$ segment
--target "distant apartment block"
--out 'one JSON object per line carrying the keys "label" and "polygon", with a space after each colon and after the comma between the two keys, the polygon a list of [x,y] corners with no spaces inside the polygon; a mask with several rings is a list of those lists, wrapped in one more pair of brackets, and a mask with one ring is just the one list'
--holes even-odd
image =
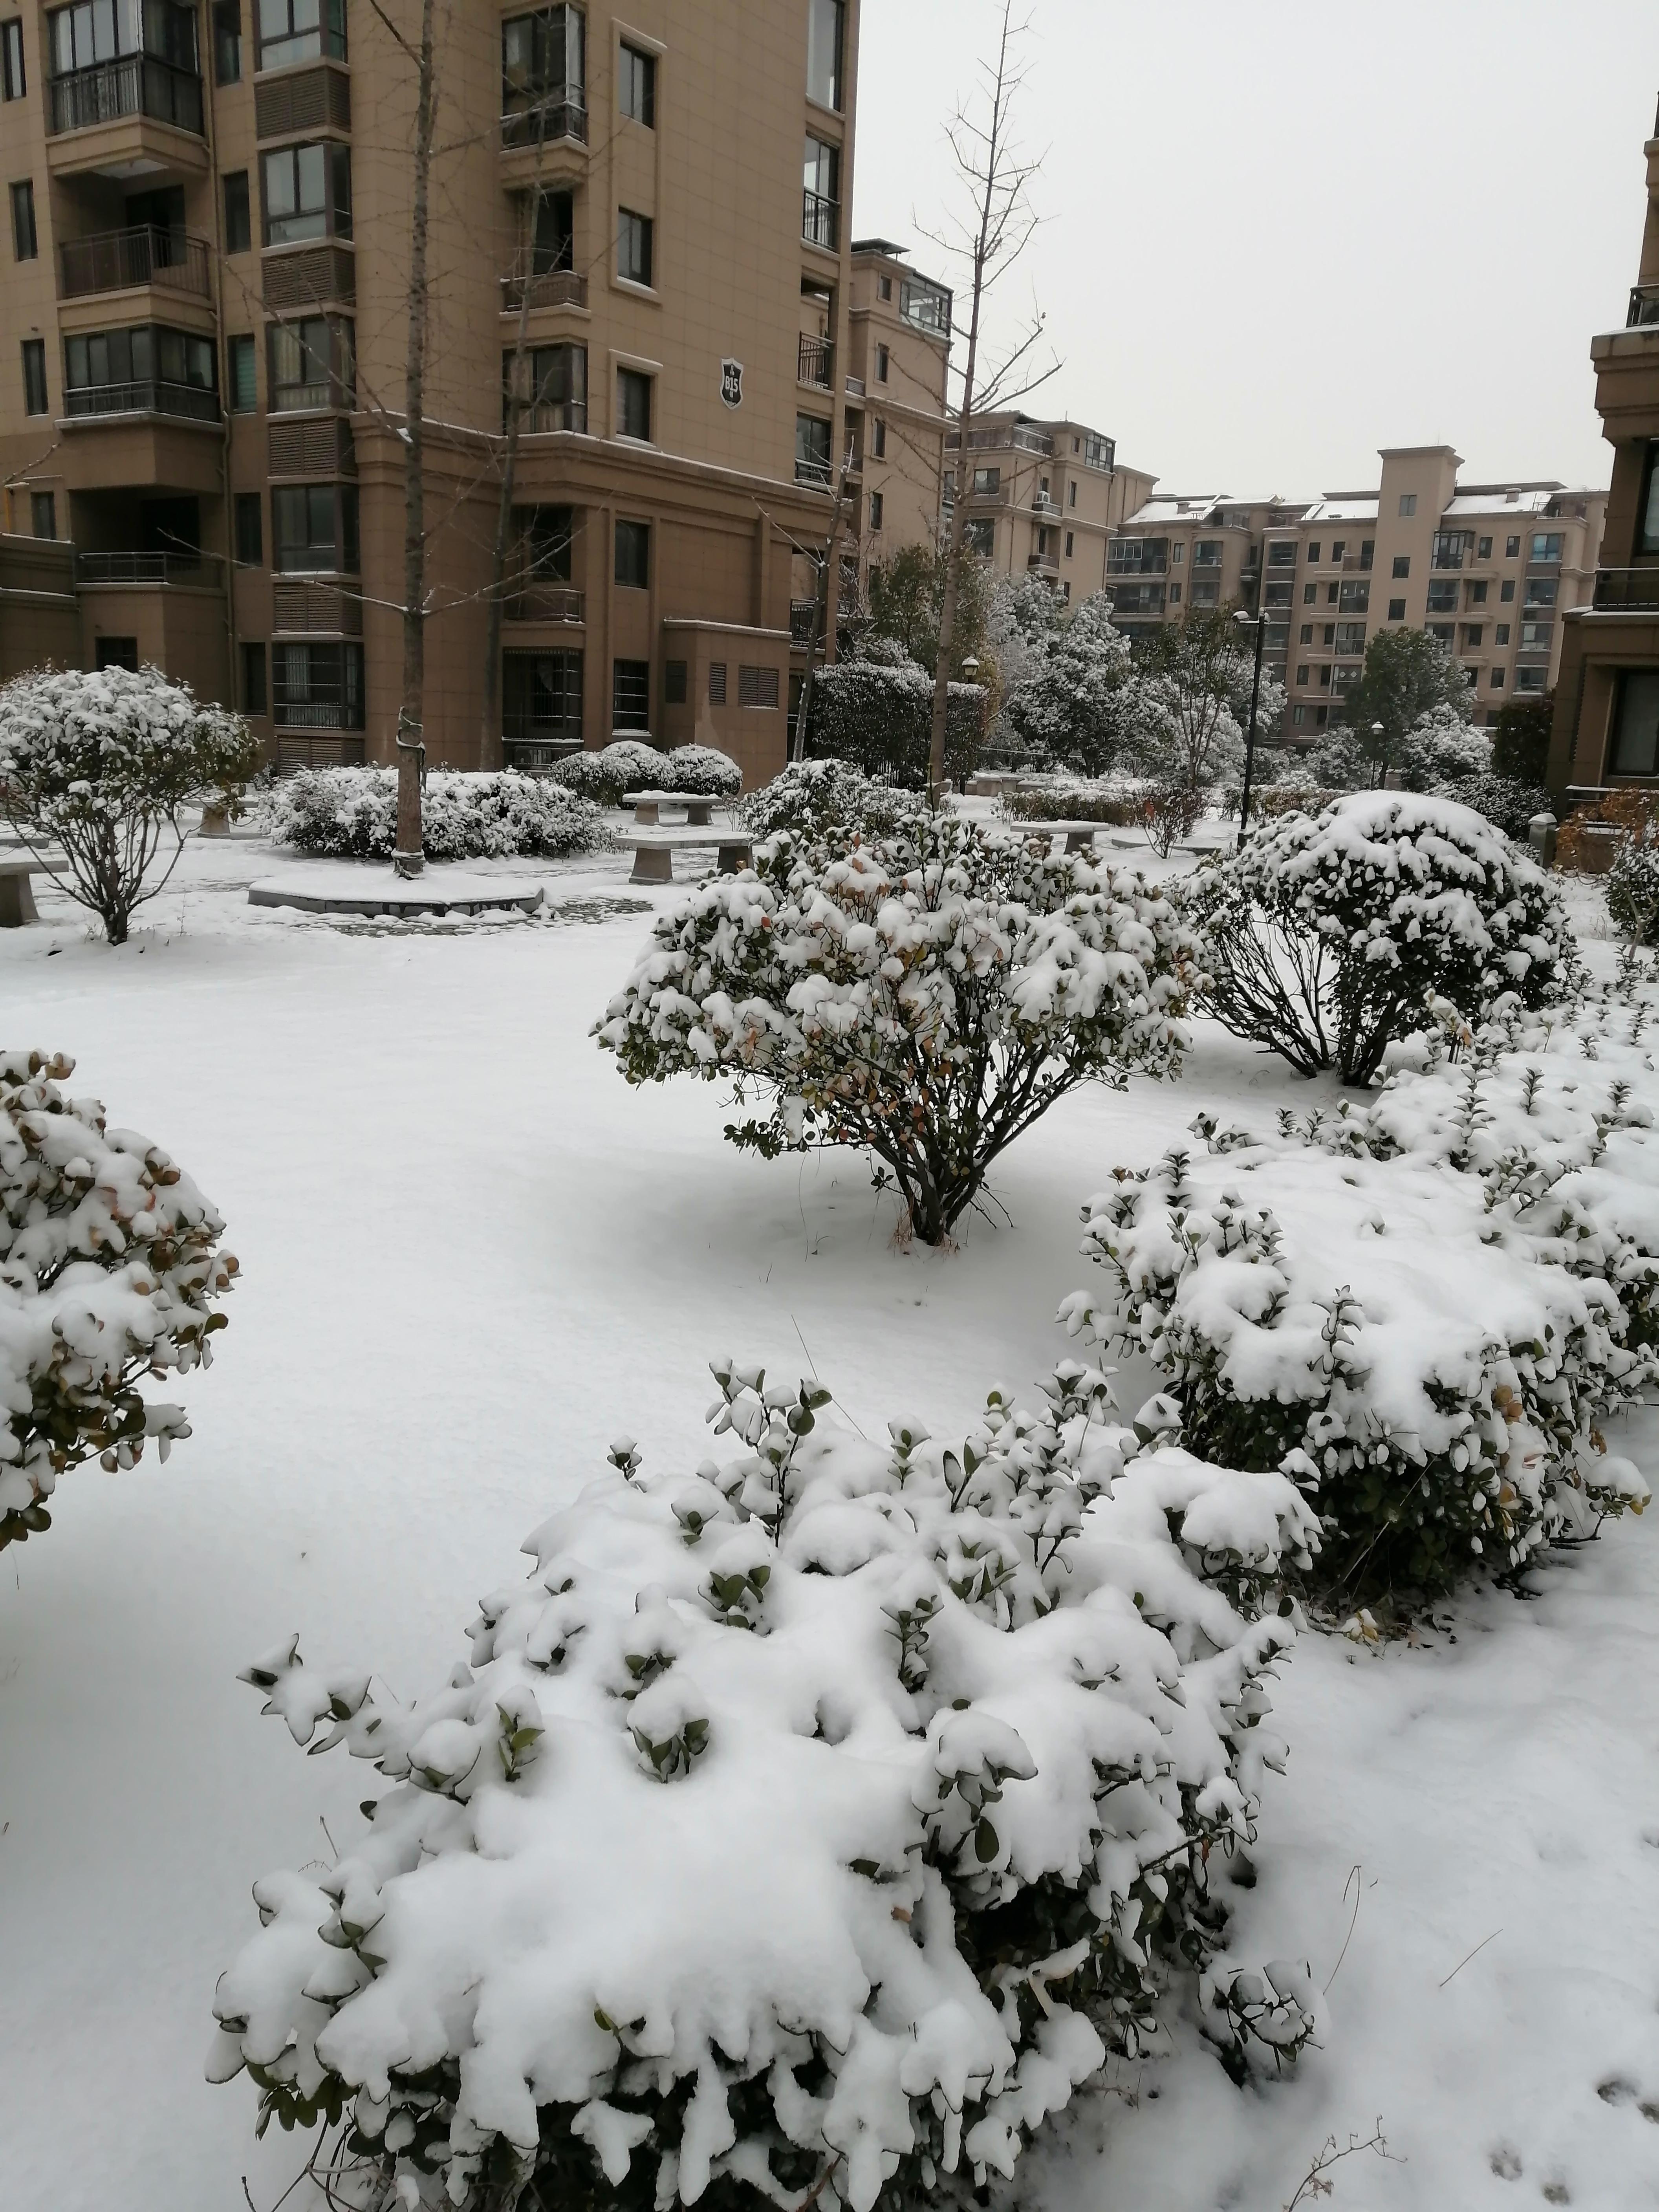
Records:
{"label": "distant apartment block", "polygon": [[1070,418],[1047,422],[1012,411],[975,418],[969,430],[967,464],[960,462],[960,430],[946,432],[943,501],[948,514],[958,495],[967,501],[963,540],[1003,576],[1037,575],[1068,600],[1087,597],[1108,581],[1108,550],[1114,530],[1151,494],[1155,477],[1118,465],[1113,439]]}

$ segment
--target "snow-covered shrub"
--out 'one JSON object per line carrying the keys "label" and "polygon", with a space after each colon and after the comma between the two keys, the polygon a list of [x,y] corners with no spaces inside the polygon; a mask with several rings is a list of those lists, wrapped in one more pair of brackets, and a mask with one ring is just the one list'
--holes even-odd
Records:
{"label": "snow-covered shrub", "polygon": [[1395,779],[1406,788],[1419,791],[1437,789],[1451,781],[1490,777],[1492,749],[1490,736],[1471,724],[1458,705],[1442,703],[1419,717],[1405,732],[1395,764]]}
{"label": "snow-covered shrub", "polygon": [[[601,848],[607,839],[595,805],[551,779],[509,771],[490,774],[436,771],[427,777],[422,804],[423,848],[428,859],[445,860],[517,854],[557,857]],[[263,803],[264,825],[274,842],[308,853],[335,857],[389,858],[395,845],[398,771],[392,769],[343,767],[302,771],[277,783]]]}
{"label": "snow-covered shrub", "polygon": [[1607,880],[1605,894],[1609,921],[1630,945],[1652,945],[1659,942],[1659,824],[1649,815],[1620,838]]}
{"label": "snow-covered shrub", "polygon": [[1136,696],[1129,641],[1115,625],[1112,599],[1103,591],[1081,601],[1065,625],[1041,638],[1027,672],[1006,699],[1002,714],[1017,738],[1040,756],[1089,775],[1100,775],[1114,766],[1130,744],[1137,726]]}
{"label": "snow-covered shrub", "polygon": [[287,1640],[246,1672],[299,1744],[371,1759],[386,1781],[336,1866],[268,1875],[253,1887],[263,1926],[218,1984],[210,2079],[250,2072],[266,2120],[337,2123],[374,2202],[464,2212],[532,2203],[592,2208],[921,2206],[1011,2175],[1027,2141],[1106,2060],[1160,2046],[1163,1990],[1203,1972],[1206,2029],[1239,2071],[1251,2044],[1276,2064],[1309,2039],[1320,2010],[1304,1966],[1269,1966],[1275,2001],[1212,1958],[1225,1918],[1210,1872],[1252,1833],[1264,1771],[1283,1763],[1262,1677],[1291,1640],[1285,1619],[1246,1620],[1188,1565],[1188,1554],[1248,1555],[1270,1573],[1316,1535],[1292,1484],[1209,1468],[1104,1424],[1105,1377],[1072,1365],[1031,1413],[993,1393],[981,1430],[953,1449],[899,1420],[879,1447],[817,1419],[830,1394],[720,1363],[711,1419],[746,1449],[736,1460],[653,1477],[624,1437],[604,1474],[530,1537],[531,1575],[486,1595],[448,1685],[405,1706],[368,1673],[313,1670]]}
{"label": "snow-covered shrub", "polygon": [[1437,786],[1437,795],[1472,809],[1498,826],[1516,842],[1525,845],[1531,819],[1540,812],[1556,811],[1550,793],[1541,787],[1489,773],[1459,777]]}
{"label": "snow-covered shrub", "polygon": [[1656,1371],[1651,1353],[1637,1344],[1605,1260],[1523,1203],[1493,1203],[1480,1178],[1426,1154],[1375,1158],[1361,1141],[1328,1149],[1291,1134],[1269,1141],[1200,1125],[1214,1148],[1204,1157],[1174,1151],[1150,1171],[1127,1171],[1085,1207],[1085,1252],[1105,1268],[1107,1290],[1078,1292],[1062,1310],[1068,1327],[1106,1356],[1127,1352],[1152,1361],[1180,1411],[1182,1443],[1202,1458],[1291,1475],[1318,1507],[1324,1539],[1308,1580],[1353,1598],[1442,1593],[1478,1565],[1512,1571],[1556,1536],[1587,1534],[1598,1516],[1646,1502],[1647,1486],[1632,1462],[1607,1451],[1599,1425],[1610,1411],[1639,1398]]}
{"label": "snow-covered shrub", "polygon": [[[65,866],[51,868],[52,878],[70,898],[99,915],[112,945],[126,941],[133,911],[164,888],[185,847],[181,810],[204,799],[231,799],[259,767],[259,745],[241,718],[220,705],[198,703],[189,689],[150,666],[134,672],[112,666],[98,672],[43,669],[17,677],[0,689],[0,813],[38,852],[61,851]],[[160,876],[149,876],[167,833],[173,850]]]}
{"label": "snow-covered shrub", "polygon": [[576,751],[557,761],[548,773],[549,777],[600,806],[617,806],[626,792],[651,788],[667,789],[670,755],[641,740],[623,738],[596,751]]}
{"label": "snow-covered shrub", "polygon": [[1121,778],[1084,778],[1050,774],[1024,777],[1013,790],[1005,793],[1001,804],[1007,815],[1014,820],[1067,819],[1096,821],[1120,827],[1139,826],[1143,818],[1147,787],[1138,780]]}
{"label": "snow-covered shrub", "polygon": [[210,1338],[228,1320],[215,1306],[238,1270],[235,1257],[216,1249],[225,1224],[211,1205],[159,1147],[131,1130],[108,1130],[99,1101],[65,1097],[58,1086],[74,1069],[71,1059],[34,1052],[0,1053],[0,1548],[51,1525],[46,1503],[62,1473],[97,1454],[107,1470],[132,1467],[152,1437],[164,1462],[173,1441],[191,1433],[181,1407],[143,1399],[138,1386],[146,1374],[186,1373],[211,1362]]}
{"label": "snow-covered shrub", "polygon": [[[806,748],[811,756],[847,761],[867,774],[921,787],[927,783],[932,732],[933,678],[921,667],[886,665],[868,659],[842,660],[815,672]],[[982,728],[988,694],[982,686],[953,682],[948,688],[945,775],[959,781],[973,772]]]}
{"label": "snow-covered shrub", "polygon": [[914,791],[872,779],[848,762],[823,759],[789,763],[772,781],[747,796],[741,811],[745,826],[757,837],[769,837],[786,830],[818,841],[868,842],[898,831],[913,820],[923,801]]}
{"label": "snow-covered shrub", "polygon": [[915,1236],[937,1245],[973,1200],[999,1154],[1059,1098],[1084,1080],[1175,1073],[1182,1047],[1193,942],[1170,904],[1131,872],[1095,867],[1085,855],[1038,854],[1012,834],[951,816],[920,815],[906,831],[848,851],[841,837],[778,837],[757,848],[751,872],[710,880],[655,920],[651,944],[594,1033],[634,1083],[685,1073],[732,1082],[740,1107],[753,1090],[771,1102],[769,1114],[727,1126],[727,1138],[764,1156],[847,1144],[875,1155],[878,1185],[891,1178]]}
{"label": "snow-covered shrub", "polygon": [[742,788],[742,769],[733,758],[714,748],[698,744],[687,744],[674,748],[666,755],[665,773],[658,788],[685,793],[723,797],[736,795]]}
{"label": "snow-covered shrub", "polygon": [[1368,1082],[1391,1039],[1419,1028],[1431,994],[1449,1001],[1470,1024],[1480,1024],[1503,1000],[1534,1008],[1561,994],[1573,965],[1572,938],[1557,894],[1544,872],[1482,817],[1442,798],[1374,790],[1340,799],[1315,819],[1296,813],[1255,830],[1238,852],[1193,879],[1188,908],[1203,933],[1209,1005],[1230,1030],[1273,1049],[1307,1075],[1334,1066],[1348,1083]]}

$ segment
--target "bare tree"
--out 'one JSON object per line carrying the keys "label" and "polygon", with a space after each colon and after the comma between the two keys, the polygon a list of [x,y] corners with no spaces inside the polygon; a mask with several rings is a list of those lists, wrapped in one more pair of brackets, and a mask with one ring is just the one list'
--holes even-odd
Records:
{"label": "bare tree", "polygon": [[825,550],[821,556],[814,550],[810,556],[816,571],[812,623],[807,642],[805,666],[791,748],[791,758],[804,759],[816,661],[822,640],[827,635],[830,586],[846,513],[849,479],[856,466],[854,441],[849,431],[838,472]]}
{"label": "bare tree", "polygon": [[1012,110],[1024,76],[1017,65],[1017,43],[1029,25],[1013,21],[1013,0],[1006,0],[994,59],[984,64],[984,107],[959,107],[946,131],[968,212],[934,243],[969,269],[969,317],[957,423],[956,492],[945,542],[946,563],[934,684],[929,769],[929,793],[935,799],[944,779],[951,651],[965,529],[967,494],[971,480],[970,434],[975,415],[1001,408],[1057,373],[1057,360],[1033,375],[1028,363],[1045,327],[1040,312],[989,374],[981,370],[981,357],[986,299],[1023,254],[1037,225],[1030,201],[1030,186],[1042,160],[1021,156],[1012,138]]}

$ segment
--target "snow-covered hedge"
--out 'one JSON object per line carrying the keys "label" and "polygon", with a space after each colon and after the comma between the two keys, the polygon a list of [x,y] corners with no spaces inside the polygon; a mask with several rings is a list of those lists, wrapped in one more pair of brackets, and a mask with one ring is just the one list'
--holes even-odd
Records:
{"label": "snow-covered hedge", "polygon": [[557,762],[549,772],[550,778],[601,806],[616,806],[625,793],[644,788],[712,796],[732,796],[742,788],[742,770],[733,759],[713,748],[692,744],[665,751],[640,739],[617,739],[601,750],[574,753]]}
{"label": "snow-covered hedge", "polygon": [[[872,776],[887,776],[919,788],[927,783],[932,738],[933,677],[918,665],[895,666],[868,659],[848,659],[817,671],[813,681],[806,750],[814,757],[846,760]],[[982,686],[952,682],[948,688],[945,775],[959,783],[973,771],[982,735],[988,694]]]}
{"label": "snow-covered hedge", "polygon": [[[426,778],[422,803],[423,846],[428,859],[446,860],[517,854],[557,857],[601,848],[609,842],[595,805],[549,779],[508,771],[491,775],[436,771]],[[313,854],[388,859],[395,846],[398,772],[393,769],[341,767],[301,771],[276,783],[263,802],[264,825],[274,841]]]}
{"label": "snow-covered hedge", "polygon": [[1628,944],[1650,945],[1659,942],[1659,824],[1644,817],[1621,838],[1607,877],[1605,894],[1609,920]]}
{"label": "snow-covered hedge", "polygon": [[264,2117],[304,2126],[336,2119],[373,2202],[472,2212],[513,2205],[898,2207],[1010,2176],[1028,2139],[1114,2053],[1157,2047],[1161,1993],[1182,1979],[1233,2070],[1293,2057],[1319,2015],[1305,1966],[1275,1961],[1263,1981],[1216,1960],[1225,1913],[1210,1876],[1253,1830],[1264,1770],[1282,1763],[1262,1678],[1291,1639],[1288,1620],[1243,1618],[1187,1560],[1214,1548],[1273,1568],[1317,1538],[1291,1483],[1213,1470],[1103,1422],[1105,1378],[1073,1365],[1030,1413],[994,1393],[979,1433],[946,1450],[899,1420],[880,1447],[817,1419],[829,1394],[723,1364],[711,1419],[746,1448],[735,1461],[652,1476],[623,1437],[605,1473],[531,1536],[532,1574],[486,1596],[447,1685],[406,1706],[367,1673],[313,1669],[287,1640],[246,1673],[301,1745],[371,1759],[387,1780],[336,1865],[268,1875],[253,1887],[263,1926],[218,1984],[210,2078],[253,2077]]}
{"label": "snow-covered hedge", "polygon": [[[198,702],[190,690],[150,666],[134,672],[113,666],[95,672],[41,668],[0,686],[0,814],[52,864],[52,877],[70,898],[99,915],[111,944],[125,942],[134,910],[164,888],[185,847],[181,810],[206,798],[236,805],[240,787],[259,769],[260,748],[240,716],[216,704]],[[169,837],[172,855],[158,873],[152,871]]]}
{"label": "snow-covered hedge", "polygon": [[1305,1074],[1334,1067],[1347,1083],[1368,1082],[1390,1041],[1418,1028],[1431,995],[1450,1003],[1467,1021],[1478,1026],[1504,1001],[1535,1009],[1563,992],[1574,964],[1573,940],[1557,894],[1546,874],[1485,818],[1443,798],[1376,790],[1342,799],[1314,818],[1297,813],[1255,830],[1240,851],[1193,879],[1188,905],[1204,937],[1209,1005],[1230,1030],[1274,1049]]}
{"label": "snow-covered hedge", "polygon": [[1437,795],[1472,809],[1498,826],[1516,842],[1525,845],[1532,817],[1543,811],[1556,812],[1556,803],[1545,787],[1489,772],[1465,776],[1440,786]]}
{"label": "snow-covered hedge", "polygon": [[1002,1151],[1057,1099],[1085,1079],[1175,1073],[1186,1037],[1182,1021],[1192,975],[1192,939],[1169,902],[1132,872],[1095,867],[1085,855],[1037,854],[1012,834],[950,815],[920,814],[906,832],[848,851],[842,838],[781,836],[757,848],[752,871],[707,881],[655,920],[651,944],[594,1033],[632,1083],[685,1073],[732,1083],[741,1106],[752,1089],[770,1101],[768,1115],[727,1126],[727,1137],[769,1158],[788,1151],[848,1144],[872,1154],[903,1201],[910,1231],[932,1245],[942,1242]]}
{"label": "snow-covered hedge", "polygon": [[922,801],[915,792],[873,779],[847,761],[818,759],[790,763],[769,783],[748,796],[741,811],[745,825],[758,837],[769,837],[786,830],[817,839],[869,840],[897,832],[914,819]]}
{"label": "snow-covered hedge", "polygon": [[97,1100],[66,1097],[58,1087],[75,1064],[62,1054],[0,1053],[0,1548],[50,1527],[46,1500],[64,1471],[97,1454],[107,1470],[132,1467],[152,1437],[164,1461],[173,1441],[191,1433],[181,1406],[145,1400],[137,1386],[146,1375],[188,1372],[211,1361],[210,1338],[228,1320],[215,1306],[238,1270],[235,1257],[216,1248],[225,1224],[210,1204],[159,1147],[131,1130],[109,1130]]}

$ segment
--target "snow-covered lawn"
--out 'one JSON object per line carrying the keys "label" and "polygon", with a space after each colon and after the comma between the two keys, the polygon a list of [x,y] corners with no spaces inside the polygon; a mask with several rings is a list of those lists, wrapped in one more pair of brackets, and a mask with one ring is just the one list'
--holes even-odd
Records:
{"label": "snow-covered lawn", "polygon": [[[721,1092],[690,1083],[632,1092],[586,1033],[631,963],[653,896],[626,885],[623,858],[492,869],[554,890],[552,919],[499,925],[342,925],[247,907],[246,887],[283,863],[257,840],[202,848],[118,953],[47,892],[42,927],[0,934],[3,1042],[70,1051],[73,1083],[172,1151],[223,1210],[243,1272],[214,1370],[185,1389],[195,1432],[164,1468],[65,1476],[50,1531],[0,1567],[0,2203],[69,2212],[229,2212],[248,2187],[266,2212],[298,2164],[295,2141],[252,2144],[253,2092],[203,2082],[213,1982],[254,1926],[249,1883],[269,1869],[333,1856],[368,1778],[340,1759],[307,1766],[234,1674],[293,1630],[315,1662],[377,1659],[396,1689],[430,1688],[458,1658],[470,1601],[514,1575],[520,1540],[592,1472],[621,1429],[658,1465],[704,1456],[708,1357],[730,1352],[790,1376],[813,1367],[864,1429],[902,1414],[960,1434],[997,1380],[1028,1385],[1066,1348],[1053,1311],[1085,1277],[1076,1209],[1118,1163],[1148,1164],[1202,1110],[1260,1123],[1310,1087],[1206,1027],[1180,1085],[1078,1094],[1018,1145],[994,1178],[1006,1218],[970,1219],[954,1255],[894,1249],[892,1208],[850,1158],[763,1165],[723,1144]],[[1292,1765],[1266,1796],[1255,1888],[1237,1892],[1239,1956],[1304,1955],[1329,1990],[1330,2035],[1291,2082],[1237,2093],[1185,2025],[1174,2057],[1115,2073],[1021,2179],[1054,2212],[1282,2208],[1324,2138],[1383,2127],[1395,2165],[1361,2152],[1332,2171],[1339,2206],[1659,2205],[1659,1563],[1652,1515],[1539,1571],[1533,1602],[1487,1595],[1444,1612],[1440,1632],[1380,1655],[1304,1637],[1275,1698]],[[1613,1443],[1659,1470],[1659,1417],[1642,1415]]]}

